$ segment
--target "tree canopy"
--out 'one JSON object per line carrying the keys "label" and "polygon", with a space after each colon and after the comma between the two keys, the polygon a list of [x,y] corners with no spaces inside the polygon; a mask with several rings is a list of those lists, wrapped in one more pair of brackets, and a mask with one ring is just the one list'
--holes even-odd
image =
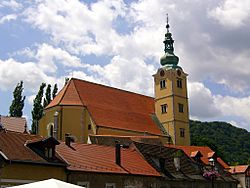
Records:
{"label": "tree canopy", "polygon": [[44,83],[42,83],[36,96],[33,102],[32,119],[32,124],[31,129],[32,127],[32,133],[35,134],[37,133],[38,129],[38,122],[41,118],[43,114],[43,107],[42,102],[44,91],[45,86],[46,88],[46,84]]}
{"label": "tree canopy", "polygon": [[24,90],[23,85],[23,81],[20,81],[20,84],[19,82],[13,92],[13,98],[14,98],[11,105],[10,104],[9,113],[11,117],[22,117],[23,113],[24,104],[25,98],[25,96],[22,96],[23,88]]}
{"label": "tree canopy", "polygon": [[216,152],[220,157],[231,165],[236,164],[246,164],[250,162],[250,132],[244,129],[235,127],[228,123],[224,122],[206,122],[194,121],[190,120],[191,145],[208,146]]}

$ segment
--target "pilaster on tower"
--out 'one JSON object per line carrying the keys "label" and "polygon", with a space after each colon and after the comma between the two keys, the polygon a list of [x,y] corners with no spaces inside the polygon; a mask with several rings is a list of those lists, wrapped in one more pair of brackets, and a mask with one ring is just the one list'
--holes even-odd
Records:
{"label": "pilaster on tower", "polygon": [[188,99],[187,92],[187,75],[179,65],[178,67],[179,58],[174,53],[174,41],[172,35],[169,31],[170,25],[169,27],[168,18],[167,19],[167,26],[166,24],[167,31],[165,35],[164,46],[164,55],[160,59],[160,64],[162,65],[154,76],[155,98],[155,111],[156,115],[165,129],[171,137],[173,144],[178,145],[190,145],[189,117]]}

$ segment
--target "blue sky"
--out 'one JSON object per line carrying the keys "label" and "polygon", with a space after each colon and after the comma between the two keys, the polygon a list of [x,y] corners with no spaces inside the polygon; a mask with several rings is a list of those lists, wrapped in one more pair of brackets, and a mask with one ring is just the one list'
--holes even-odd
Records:
{"label": "blue sky", "polygon": [[250,130],[250,89],[249,85],[250,75],[250,4],[248,0],[242,0],[238,2],[231,0],[213,0],[209,1],[189,0],[140,0],[136,1],[128,0],[69,0],[33,0],[0,0],[0,114],[7,115],[12,98],[12,93],[15,86],[20,80],[24,81],[24,93],[26,97],[24,115],[30,120],[32,103],[39,86],[43,82],[52,84],[57,83],[62,87],[65,77],[75,77],[148,95],[153,96],[153,81],[152,76],[160,66],[159,59],[163,54],[163,44],[165,29],[166,12],[170,17],[171,31],[175,40],[175,53],[180,59],[180,65],[189,75],[189,88],[190,114],[191,118],[206,121],[218,120],[230,122],[234,125]]}

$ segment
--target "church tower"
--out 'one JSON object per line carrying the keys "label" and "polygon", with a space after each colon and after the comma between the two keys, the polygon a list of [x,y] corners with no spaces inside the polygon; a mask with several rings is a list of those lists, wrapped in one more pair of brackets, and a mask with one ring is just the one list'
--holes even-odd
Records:
{"label": "church tower", "polygon": [[169,26],[167,18],[167,23],[166,27],[167,31],[164,42],[165,48],[165,54],[161,57],[160,62],[162,66],[158,70],[154,76],[155,92],[155,111],[156,115],[163,126],[168,133],[171,137],[172,144],[179,145],[190,145],[189,117],[188,99],[187,92],[187,75],[180,66],[178,66],[179,59],[174,53],[174,49],[172,35],[169,31],[170,26]]}

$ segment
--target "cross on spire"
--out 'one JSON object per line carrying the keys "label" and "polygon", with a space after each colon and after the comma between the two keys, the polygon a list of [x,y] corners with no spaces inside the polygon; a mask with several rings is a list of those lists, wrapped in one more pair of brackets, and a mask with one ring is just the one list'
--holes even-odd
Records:
{"label": "cross on spire", "polygon": [[166,18],[167,26],[166,24],[167,32],[168,33],[169,33],[169,29],[170,27],[169,22],[168,13],[166,13]]}

